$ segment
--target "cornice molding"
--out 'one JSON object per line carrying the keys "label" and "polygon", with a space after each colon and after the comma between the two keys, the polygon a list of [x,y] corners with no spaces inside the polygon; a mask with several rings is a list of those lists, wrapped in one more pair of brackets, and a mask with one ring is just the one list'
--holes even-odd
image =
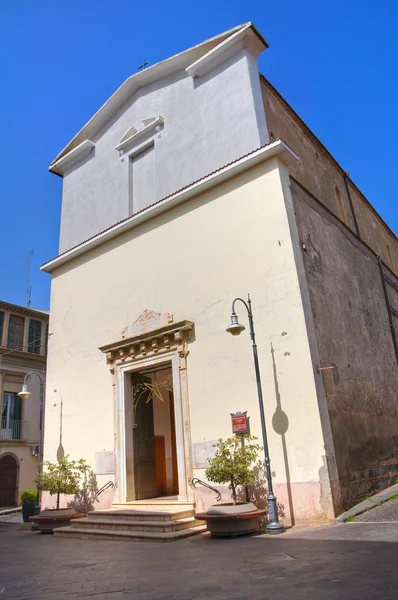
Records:
{"label": "cornice molding", "polygon": [[50,165],[50,171],[59,175],[62,175],[69,169],[77,162],[84,159],[95,147],[95,143],[88,139],[86,139],[77,146],[71,150],[66,154],[57,160],[54,164]]}
{"label": "cornice molding", "polygon": [[193,322],[185,320],[178,323],[174,323],[149,332],[145,334],[139,335],[100,347],[99,349],[106,354],[107,363],[112,373],[117,365],[125,364],[174,350],[179,353],[181,358],[186,358],[189,352],[188,348],[188,344],[194,326]]}
{"label": "cornice molding", "polygon": [[9,313],[20,314],[32,318],[46,322],[49,320],[49,313],[16,305],[11,304],[0,300],[0,311],[9,312]]}
{"label": "cornice molding", "polygon": [[[24,360],[28,363],[30,362],[37,363],[37,362],[41,363],[46,364],[47,356],[42,354],[38,354],[32,353],[22,350],[14,350],[10,348],[4,346],[0,346],[0,366],[5,363],[6,360],[9,364],[14,358],[19,359],[18,366],[21,366],[20,360]],[[30,366],[27,363],[27,368]]]}
{"label": "cornice molding", "polygon": [[224,63],[242,49],[247,48],[257,58],[262,51],[268,47],[267,43],[253,30],[251,22],[244,27],[232,35],[189,66],[185,70],[188,75],[193,78],[202,76],[210,72],[220,65]]}
{"label": "cornice molding", "polygon": [[186,201],[255,166],[272,158],[278,157],[281,161],[287,165],[295,163],[300,157],[282,140],[279,139],[254,151],[245,156],[238,159],[163,199],[101,232],[42,265],[41,270],[50,273],[55,269],[71,260],[135,227],[144,222]]}

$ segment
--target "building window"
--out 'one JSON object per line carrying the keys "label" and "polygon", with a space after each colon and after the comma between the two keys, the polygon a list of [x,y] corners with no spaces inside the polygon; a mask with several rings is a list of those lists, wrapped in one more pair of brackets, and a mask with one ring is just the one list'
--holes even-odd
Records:
{"label": "building window", "polygon": [[3,395],[2,406],[0,439],[15,440],[22,439],[21,434],[21,400],[16,393],[5,392]]}
{"label": "building window", "polygon": [[129,178],[129,211],[130,215],[134,214],[156,202],[155,160],[154,143],[139,153],[129,158],[129,167],[130,171]]}
{"label": "building window", "polygon": [[2,346],[3,335],[4,325],[4,312],[2,311],[0,311],[0,346]]}
{"label": "building window", "polygon": [[41,337],[42,325],[41,321],[30,319],[29,325],[28,340],[28,352],[38,354],[40,354],[41,344]]}
{"label": "building window", "polygon": [[20,316],[11,314],[9,319],[8,334],[8,338],[7,347],[11,348],[23,350],[24,324],[24,318]]}

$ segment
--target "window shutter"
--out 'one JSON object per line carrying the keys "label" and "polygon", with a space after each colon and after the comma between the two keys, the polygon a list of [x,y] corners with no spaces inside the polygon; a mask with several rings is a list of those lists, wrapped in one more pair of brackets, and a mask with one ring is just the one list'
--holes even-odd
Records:
{"label": "window shutter", "polygon": [[29,325],[28,340],[28,352],[34,353],[36,354],[40,354],[41,342],[41,336],[42,322],[30,319]]}
{"label": "window shutter", "polygon": [[11,314],[9,320],[8,335],[8,339],[7,346],[10,348],[23,350],[24,323],[25,319],[22,317],[17,315]]}

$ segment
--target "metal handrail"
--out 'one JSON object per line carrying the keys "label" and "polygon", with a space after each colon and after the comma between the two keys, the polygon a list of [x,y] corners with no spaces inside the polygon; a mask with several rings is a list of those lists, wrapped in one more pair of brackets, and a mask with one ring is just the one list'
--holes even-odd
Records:
{"label": "metal handrail", "polygon": [[195,478],[192,479],[192,484],[195,489],[196,487],[196,485],[194,484],[198,483],[211,490],[216,494],[216,500],[219,501],[221,500],[221,495],[219,491],[215,488],[211,486],[207,483],[195,477]]}
{"label": "metal handrail", "polygon": [[102,492],[109,488],[114,489],[115,487],[115,486],[114,482],[110,480],[105,484],[98,490],[96,492],[95,499],[98,503],[99,502],[98,497]]}

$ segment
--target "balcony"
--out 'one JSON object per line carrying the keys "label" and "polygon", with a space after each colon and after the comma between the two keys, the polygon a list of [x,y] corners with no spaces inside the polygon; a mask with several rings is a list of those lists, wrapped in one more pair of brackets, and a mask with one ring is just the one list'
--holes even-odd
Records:
{"label": "balcony", "polygon": [[21,420],[9,419],[1,419],[0,440],[23,440],[24,438],[23,434],[24,432],[23,422]]}

